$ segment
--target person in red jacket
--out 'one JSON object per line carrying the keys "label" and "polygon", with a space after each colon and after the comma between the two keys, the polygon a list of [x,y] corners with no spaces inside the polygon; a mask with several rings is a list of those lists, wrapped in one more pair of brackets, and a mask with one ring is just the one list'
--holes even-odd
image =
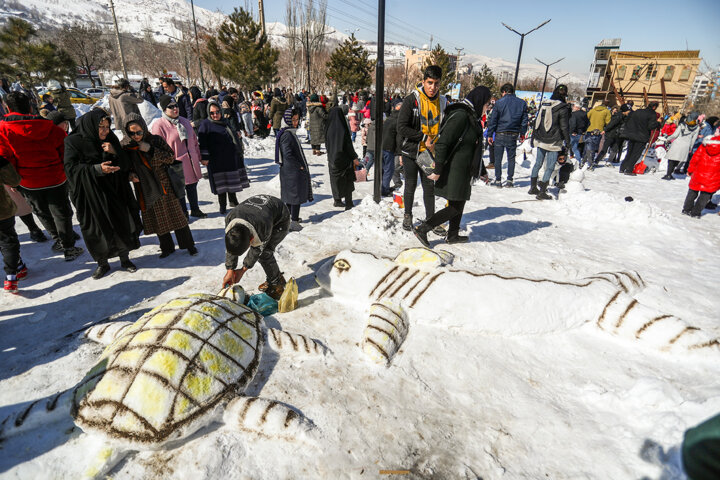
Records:
{"label": "person in red jacket", "polygon": [[11,92],[6,99],[9,111],[0,123],[0,155],[6,158],[13,166],[22,178],[18,190],[28,202],[36,215],[55,241],[52,248],[56,251],[64,251],[65,261],[72,261],[82,253],[83,249],[74,246],[76,240],[72,225],[72,211],[69,200],[63,161],[65,132],[51,121],[31,114],[31,106],[29,97],[21,92]]}
{"label": "person in red jacket", "polygon": [[689,165],[688,172],[691,176],[689,184],[689,190],[684,203],[682,213],[699,219],[702,211],[712,196],[720,187],[720,134],[716,136],[705,138],[694,154]]}

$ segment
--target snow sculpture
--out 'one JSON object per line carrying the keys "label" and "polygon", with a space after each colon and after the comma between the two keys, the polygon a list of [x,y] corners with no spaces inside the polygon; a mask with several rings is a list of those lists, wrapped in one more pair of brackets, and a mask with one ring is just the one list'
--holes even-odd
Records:
{"label": "snow sculpture", "polygon": [[[454,269],[449,264],[452,260],[447,253],[437,254],[427,251],[423,262],[418,260],[421,249],[411,249],[403,252],[394,260],[356,251],[343,251],[320,267],[315,277],[322,288],[344,302],[371,305],[370,325],[374,325],[378,310],[391,310],[398,316],[409,319],[411,324],[422,324],[451,329],[466,329],[489,334],[508,335],[540,334],[564,331],[588,325],[605,332],[671,352],[707,352],[720,353],[720,342],[696,327],[690,326],[677,317],[666,315],[638,303],[631,295],[646,285],[637,272],[605,272],[577,281],[559,281],[511,276]],[[392,322],[396,330],[407,332],[408,322]],[[397,352],[397,342],[390,342],[392,353]],[[384,355],[389,363],[393,355]],[[365,342],[362,348],[368,353]]]}
{"label": "snow sculpture", "polygon": [[96,325],[85,332],[88,338],[109,344],[96,364],[76,387],[53,397],[48,403],[35,402],[24,410],[5,419],[0,426],[0,439],[48,422],[48,416],[72,415],[76,424],[85,432],[106,441],[90,442],[100,446],[85,472],[85,478],[102,477],[130,451],[141,449],[156,449],[171,441],[185,438],[202,427],[218,419],[218,413],[224,408],[223,422],[230,428],[249,430],[290,438],[305,438],[313,424],[296,411],[272,400],[240,396],[257,372],[265,341],[274,349],[286,348],[307,354],[325,355],[325,348],[319,341],[300,335],[266,328],[262,317],[243,305],[226,297],[243,298],[244,294],[239,287],[223,290],[225,297],[207,294],[196,294],[178,298],[155,308],[135,322],[119,322]]}

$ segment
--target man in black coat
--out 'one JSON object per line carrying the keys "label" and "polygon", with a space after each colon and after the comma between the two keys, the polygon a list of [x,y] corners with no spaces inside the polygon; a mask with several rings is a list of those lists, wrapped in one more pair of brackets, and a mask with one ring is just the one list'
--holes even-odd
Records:
{"label": "man in black coat", "polygon": [[629,175],[634,176],[633,170],[650,138],[652,131],[660,127],[660,124],[657,119],[656,110],[660,102],[654,101],[648,104],[647,108],[638,110],[631,113],[628,117],[625,123],[625,128],[621,138],[628,139],[628,147],[626,155],[620,167],[620,172]]}
{"label": "man in black coat", "polygon": [[624,124],[630,111],[629,107],[623,104],[618,111],[612,114],[611,120],[604,128],[605,133],[603,147],[598,154],[596,159],[596,163],[600,162],[608,151],[610,152],[608,161],[614,163],[619,160],[622,150],[622,142],[620,139],[620,133],[622,129],[624,133]]}
{"label": "man in black coat", "polygon": [[574,104],[572,110],[569,122],[569,128],[571,139],[571,148],[572,156],[579,161],[583,158],[580,153],[579,144],[580,137],[584,134],[588,127],[590,122],[585,111],[584,112],[578,104]]}
{"label": "man in black coat", "polygon": [[[223,286],[238,283],[247,270],[259,262],[266,274],[266,282],[260,285],[259,289],[278,301],[285,288],[285,280],[274,256],[274,251],[288,233],[290,222],[290,212],[281,199],[270,195],[254,195],[239,204],[228,213],[225,220],[226,267],[227,271],[223,279]],[[238,256],[248,251],[241,268],[237,270]]]}
{"label": "man in black coat", "polygon": [[381,196],[392,196],[392,191],[390,188],[390,180],[394,177],[395,167],[395,159],[396,153],[399,149],[397,130],[397,122],[398,114],[403,102],[402,98],[397,98],[391,101],[391,112],[389,117],[383,125],[382,163],[382,181]]}

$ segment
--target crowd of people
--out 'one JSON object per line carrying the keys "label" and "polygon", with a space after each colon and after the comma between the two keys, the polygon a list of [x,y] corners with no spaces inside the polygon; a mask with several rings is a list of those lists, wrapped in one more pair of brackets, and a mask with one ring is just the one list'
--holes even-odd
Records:
{"label": "crowd of people", "polygon": [[[497,100],[485,86],[476,87],[458,102],[440,93],[441,68],[435,65],[424,68],[422,81],[404,98],[399,95],[378,97],[364,91],[325,95],[279,88],[242,92],[233,87],[209,88],[203,94],[197,86],[186,87],[170,78],[159,78],[155,88],[145,79],[136,91],[126,79],[119,79],[110,90],[107,109],[97,106],[77,119],[64,87],[55,80],[48,81],[48,94],[40,98],[20,83],[0,86],[0,178],[6,187],[0,196],[0,241],[6,276],[4,290],[17,293],[17,282],[28,274],[14,226],[18,215],[36,242],[48,241],[33,213],[53,240],[52,248],[71,262],[84,252],[74,244],[81,238],[72,228],[73,206],[87,251],[98,265],[91,276],[99,280],[111,270],[109,261],[118,256],[122,270],[137,271],[129,253],[140,247],[140,235],[156,234],[162,259],[179,249],[198,255],[190,226],[191,218],[206,218],[198,200],[198,183],[206,177],[221,214],[226,215],[226,240],[228,273],[223,283],[235,283],[245,271],[236,270],[237,256],[252,246],[255,256],[243,264],[247,270],[259,259],[269,273],[263,289],[277,293],[285,286],[271,253],[288,231],[302,231],[301,206],[313,201],[313,185],[303,142],[310,144],[313,155],[326,155],[334,208],[352,209],[355,181],[366,177],[375,161],[381,162],[381,196],[402,196],[404,230],[412,231],[422,244],[429,247],[428,233],[432,231],[450,244],[467,242],[469,237],[460,235],[461,217],[476,180],[501,188],[513,187],[518,146],[529,139],[536,152],[528,193],[546,201],[552,179],[560,190],[574,168],[593,169],[607,157],[607,164],[619,164],[619,172],[633,177],[651,149],[667,162],[666,181],[686,172],[692,175],[682,212],[697,218],[704,208],[716,208],[711,195],[720,188],[720,120],[697,113],[660,117],[657,101],[637,110],[630,101],[616,107],[601,101],[588,111],[579,104],[568,104],[568,87],[558,84],[551,96],[530,109],[509,84],[502,85]],[[275,163],[279,165],[280,199],[261,195],[239,204],[237,193],[251,186],[244,158],[244,139],[271,136],[275,137]],[[377,101],[382,101],[383,126],[381,152],[375,152]],[[148,127],[139,108],[146,101],[159,109],[161,116]],[[412,209],[419,182],[426,218],[414,222]],[[448,200],[445,207],[436,212],[436,195]],[[256,205],[262,205],[274,218],[262,218]],[[304,121],[306,134],[302,139],[297,131]],[[359,133],[362,152],[357,154],[355,142]],[[491,160],[487,166],[482,158],[486,149]],[[508,161],[503,182],[503,159]],[[494,170],[494,180],[490,182],[488,170]]]}

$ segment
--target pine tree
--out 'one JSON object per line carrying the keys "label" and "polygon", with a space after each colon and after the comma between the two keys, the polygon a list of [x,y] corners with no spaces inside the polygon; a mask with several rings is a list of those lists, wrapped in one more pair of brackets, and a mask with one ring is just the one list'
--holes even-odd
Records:
{"label": "pine tree", "polygon": [[372,82],[372,71],[374,67],[374,62],[370,60],[368,52],[359,43],[353,34],[336,48],[331,55],[330,59],[327,63],[328,70],[326,74],[327,78],[336,82],[338,88],[348,91],[355,91],[360,89],[364,89],[370,86]]}
{"label": "pine tree", "polygon": [[483,86],[487,87],[491,92],[494,97],[500,98],[499,88],[497,84],[497,80],[495,76],[487,65],[488,64],[483,64],[479,72],[474,75],[472,82],[472,87]]}
{"label": "pine tree", "polygon": [[42,81],[53,78],[62,81],[74,79],[76,72],[76,65],[69,53],[50,42],[36,42],[37,31],[30,23],[16,17],[10,17],[6,25],[0,31],[0,71],[15,75],[20,75],[26,81],[31,84],[36,76]]}
{"label": "pine tree", "polygon": [[221,26],[216,37],[212,37],[208,42],[208,50],[205,59],[216,76],[223,77],[235,82],[242,88],[249,89],[275,82],[278,72],[277,63],[279,55],[279,51],[271,47],[266,34],[262,34],[260,25],[254,21],[250,13],[246,9],[236,7]]}
{"label": "pine tree", "polygon": [[448,91],[450,83],[453,83],[455,72],[452,68],[450,58],[447,52],[442,48],[440,44],[437,44],[428,57],[425,62],[425,67],[433,65],[439,66],[442,70],[442,76],[440,82],[440,93],[444,94]]}

